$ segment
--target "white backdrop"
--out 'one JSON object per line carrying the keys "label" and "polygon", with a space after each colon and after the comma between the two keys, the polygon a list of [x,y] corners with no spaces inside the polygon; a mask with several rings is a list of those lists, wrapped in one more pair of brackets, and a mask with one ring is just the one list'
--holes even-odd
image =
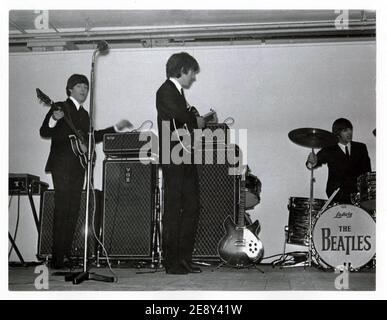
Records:
{"label": "white backdrop", "polygon": [[[177,48],[112,49],[107,56],[99,56],[96,71],[96,129],[112,125],[120,119],[127,118],[137,126],[149,118],[156,124],[155,92],[165,79],[165,64],[169,56],[176,52],[187,51],[199,61],[201,71],[191,89],[185,93],[187,100],[205,114],[210,108],[216,109],[220,121],[231,115],[235,120],[234,129],[248,129],[248,163],[253,172],[262,182],[261,203],[251,212],[253,219],[259,219],[262,227],[260,237],[264,244],[266,256],[282,252],[284,237],[284,227],[287,223],[288,215],[287,205],[289,197],[309,197],[309,172],[304,166],[309,150],[294,144],[288,138],[288,132],[296,128],[309,127],[331,130],[332,121],[340,117],[348,118],[354,124],[354,140],[366,143],[371,159],[372,169],[376,169],[376,141],[371,131],[376,127],[375,87],[376,69],[376,47],[374,42],[338,43],[283,45],[191,47]],[[49,150],[50,142],[39,137],[39,129],[48,108],[38,103],[35,92],[37,86],[56,101],[65,99],[65,89],[67,78],[74,73],[83,73],[89,77],[92,51],[21,53],[9,54],[9,172],[37,174],[52,187],[51,176],[45,173],[44,169]],[[327,171],[325,167],[316,171],[315,198],[326,198],[325,191]],[[95,183],[97,188],[102,189],[102,161],[104,157],[101,143],[97,150],[98,159],[95,171]],[[30,233],[34,233],[32,225]]]}

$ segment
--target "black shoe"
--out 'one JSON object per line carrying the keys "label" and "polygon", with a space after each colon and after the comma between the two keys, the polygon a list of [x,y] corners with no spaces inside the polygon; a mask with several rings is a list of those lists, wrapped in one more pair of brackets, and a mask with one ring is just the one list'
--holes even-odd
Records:
{"label": "black shoe", "polygon": [[200,273],[203,271],[200,268],[193,265],[185,260],[182,260],[181,263],[181,265],[187,272],[192,273]]}
{"label": "black shoe", "polygon": [[188,274],[188,272],[185,268],[178,266],[172,266],[174,267],[169,267],[167,268],[166,266],[166,273],[169,274],[177,274],[181,275],[184,274]]}

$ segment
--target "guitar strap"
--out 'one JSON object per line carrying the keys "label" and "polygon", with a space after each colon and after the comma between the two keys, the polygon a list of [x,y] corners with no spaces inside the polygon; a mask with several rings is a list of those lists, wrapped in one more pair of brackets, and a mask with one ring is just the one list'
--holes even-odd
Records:
{"label": "guitar strap", "polygon": [[[65,107],[64,109],[65,117],[67,117],[69,121],[69,123],[71,123],[74,127],[76,129],[71,117],[71,115],[69,111],[70,104],[69,106],[69,104],[66,100],[64,103]],[[71,127],[70,129],[72,129]]]}
{"label": "guitar strap", "polygon": [[[71,106],[70,105],[68,101],[64,101],[65,108],[64,113],[65,113],[65,117],[67,117],[68,121],[67,125],[69,126],[72,131],[76,131],[73,133],[78,137],[78,136],[75,132],[77,132],[81,137],[82,135],[83,134],[79,133],[79,129],[75,127],[74,122],[72,120],[71,115],[69,111]],[[72,128],[71,129],[71,124],[74,127]],[[83,139],[85,138],[83,137],[82,137]]]}

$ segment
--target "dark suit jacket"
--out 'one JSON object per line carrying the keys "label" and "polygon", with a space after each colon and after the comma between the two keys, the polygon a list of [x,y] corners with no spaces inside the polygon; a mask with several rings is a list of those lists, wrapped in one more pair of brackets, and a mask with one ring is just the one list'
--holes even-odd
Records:
{"label": "dark suit jacket", "polygon": [[[162,144],[163,138],[162,121],[169,121],[169,138],[174,129],[172,121],[175,118],[176,128],[183,128],[184,124],[186,124],[189,130],[197,129],[197,120],[194,111],[189,111],[187,108],[187,104],[185,99],[178,90],[174,83],[168,79],[161,85],[156,94],[156,106],[158,113],[157,119],[159,135],[159,155],[160,163],[162,160],[162,151]],[[170,151],[179,142],[177,141],[172,141],[170,147]]]}
{"label": "dark suit jacket", "polygon": [[[63,118],[58,121],[55,127],[51,128],[49,126],[49,121],[53,112],[52,107],[47,114],[40,129],[40,135],[45,138],[51,138],[51,145],[50,152],[46,166],[46,171],[51,171],[55,165],[63,161],[73,161],[76,157],[72,150],[69,135],[74,134]],[[56,105],[60,106],[65,113],[72,121],[77,130],[81,130],[86,138],[89,128],[90,119],[88,113],[85,109],[81,108],[78,111],[70,98],[65,101],[56,103]],[[104,133],[115,133],[114,127],[110,127],[103,130],[95,131],[94,134],[96,143],[102,141]]]}
{"label": "dark suit jacket", "polygon": [[317,154],[318,163],[316,167],[320,166],[323,164],[327,164],[329,169],[326,190],[328,197],[338,188],[341,188],[335,199],[340,201],[340,200],[348,202],[351,193],[357,192],[357,177],[367,172],[371,172],[371,166],[366,145],[362,143],[351,141],[351,155],[349,159],[338,145],[338,144],[321,149]]}

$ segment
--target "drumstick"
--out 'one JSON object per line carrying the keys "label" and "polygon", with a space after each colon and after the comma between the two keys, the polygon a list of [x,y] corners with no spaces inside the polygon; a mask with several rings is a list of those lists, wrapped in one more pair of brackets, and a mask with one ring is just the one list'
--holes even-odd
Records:
{"label": "drumstick", "polygon": [[331,202],[340,189],[339,187],[338,190],[337,188],[329,198],[322,208],[319,213],[324,212],[325,210]]}

